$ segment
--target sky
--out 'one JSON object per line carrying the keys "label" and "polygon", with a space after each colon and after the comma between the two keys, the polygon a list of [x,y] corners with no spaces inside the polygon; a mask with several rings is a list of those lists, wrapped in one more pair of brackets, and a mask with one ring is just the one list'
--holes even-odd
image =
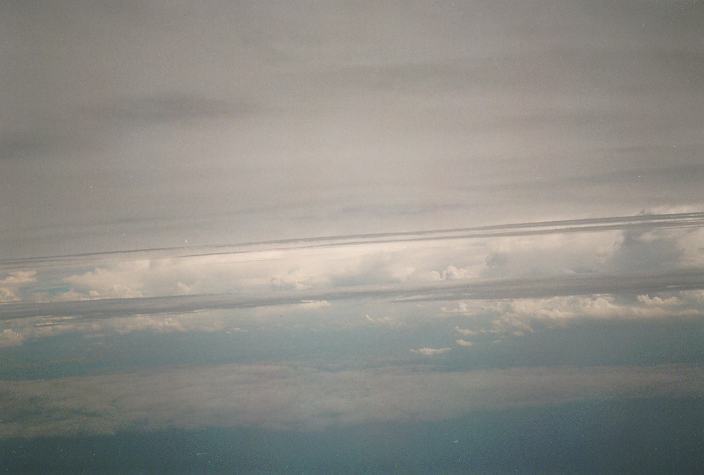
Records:
{"label": "sky", "polygon": [[[0,206],[0,470],[153,470],[157,461],[190,470],[404,472],[524,471],[687,471],[704,462],[704,385],[704,4],[695,0],[394,2],[285,1],[6,1],[0,6]],[[137,447],[154,447],[152,457]]]}

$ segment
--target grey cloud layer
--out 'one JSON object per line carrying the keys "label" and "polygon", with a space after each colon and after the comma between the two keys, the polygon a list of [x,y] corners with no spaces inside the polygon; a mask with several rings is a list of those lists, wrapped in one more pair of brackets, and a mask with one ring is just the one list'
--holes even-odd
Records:
{"label": "grey cloud layer", "polygon": [[697,2],[464,2],[460,4],[297,2],[154,2],[114,6],[106,2],[10,2],[2,5],[0,54],[4,65],[0,98],[0,214],[0,254],[5,258],[112,250],[256,240],[312,234],[377,232],[502,222],[635,213],[651,207],[700,207],[704,199],[696,177],[701,176],[702,71],[701,4]]}
{"label": "grey cloud layer", "polygon": [[281,430],[319,430],[334,425],[350,425],[374,422],[418,420],[423,421],[445,420],[479,410],[554,404],[608,397],[690,397],[702,394],[702,368],[681,366],[586,368],[536,368],[459,372],[424,371],[420,368],[385,368],[355,371],[284,365],[224,365],[220,366],[169,369],[123,374],[30,381],[2,381],[0,396],[4,408],[0,437],[27,437],[89,433],[112,433],[137,427],[144,429],[222,427],[242,426]]}

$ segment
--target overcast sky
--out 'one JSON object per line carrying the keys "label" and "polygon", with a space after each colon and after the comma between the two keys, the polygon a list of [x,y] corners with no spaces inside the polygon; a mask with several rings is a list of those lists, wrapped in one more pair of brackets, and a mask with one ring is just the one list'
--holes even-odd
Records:
{"label": "overcast sky", "polygon": [[194,244],[227,243],[272,237],[407,230],[532,220],[631,214],[655,208],[695,207],[703,201],[704,41],[701,35],[704,7],[694,1],[559,1],[399,2],[183,2],[5,1],[0,8],[0,181],[0,246],[2,258]]}

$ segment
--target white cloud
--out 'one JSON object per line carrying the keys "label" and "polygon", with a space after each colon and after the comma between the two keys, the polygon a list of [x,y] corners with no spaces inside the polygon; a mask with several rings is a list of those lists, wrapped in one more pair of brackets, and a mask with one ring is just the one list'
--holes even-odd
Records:
{"label": "white cloud", "polygon": [[[50,300],[116,298],[127,298],[208,293],[270,293],[294,291],[322,290],[353,286],[398,284],[433,280],[432,269],[437,266],[437,259],[446,259],[449,251],[424,243],[409,244],[399,243],[386,243],[382,245],[345,246],[316,249],[285,249],[273,251],[259,251],[170,258],[156,257],[108,262],[86,271],[64,268],[61,283],[73,286],[69,291],[46,297]],[[465,269],[450,266],[442,273],[445,279],[456,279],[467,273]]]}
{"label": "white cloud", "polygon": [[[668,268],[679,268],[702,260],[699,229],[612,230],[578,233],[557,231],[553,234],[525,234],[508,226],[516,235],[454,240],[459,232],[446,232],[434,240],[405,242],[402,235],[397,242],[366,242],[363,238],[358,245],[332,244],[317,248],[314,242],[310,247],[283,246],[270,249],[230,249],[221,253],[186,256],[142,255],[147,257],[102,256],[99,265],[87,267],[79,261],[58,261],[36,287],[44,289],[70,288],[59,292],[43,290],[24,296],[27,300],[76,300],[114,298],[129,298],[226,293],[238,295],[275,295],[282,292],[321,292],[354,287],[411,286],[443,281],[478,282],[485,278],[514,279],[542,276],[596,276],[602,273],[643,271],[644,263],[668,262]],[[6,301],[23,298],[17,292],[17,287],[36,279],[33,271],[21,271],[0,281],[0,298]],[[466,302],[444,308],[445,313],[468,314],[482,309]],[[593,220],[598,225],[604,224],[599,220]]]}
{"label": "white cloud", "polygon": [[465,347],[469,347],[473,345],[473,342],[463,339],[458,339],[455,341],[458,346]]}
{"label": "white cloud", "polygon": [[[39,278],[34,270],[19,271],[0,279],[0,298],[4,301],[63,301],[113,298],[124,299],[188,295],[215,295],[212,307],[245,301],[258,307],[254,313],[261,317],[286,312],[298,315],[300,310],[321,311],[330,305],[328,301],[346,296],[356,298],[366,293],[384,298],[442,300],[444,294],[449,299],[440,305],[440,314],[448,318],[479,317],[485,323],[456,331],[463,337],[472,336],[466,330],[503,337],[524,335],[534,330],[533,321],[540,320],[545,325],[561,325],[578,318],[652,318],[697,316],[703,314],[701,302],[689,294],[642,295],[637,298],[615,295],[568,296],[495,300],[480,300],[486,296],[492,297],[492,285],[509,296],[530,294],[549,295],[564,276],[595,281],[604,274],[615,282],[629,261],[658,262],[669,255],[675,260],[671,267],[678,268],[701,257],[698,229],[652,229],[640,232],[619,230],[584,233],[527,234],[464,240],[365,242],[355,246],[340,245],[263,249],[177,257],[155,255],[145,257],[103,256],[100,265],[86,268],[84,264],[59,261]],[[395,326],[400,322],[419,321],[427,316],[404,317],[384,308],[381,317],[374,308],[366,319],[369,324]],[[179,330],[176,323],[166,324],[157,317],[150,327]],[[150,301],[136,304],[134,313],[154,309]],[[181,299],[171,306],[158,311],[182,313]],[[92,331],[100,324],[70,325],[80,331]],[[467,300],[452,301],[464,292],[457,280],[467,283]],[[581,293],[579,283],[562,291]],[[550,276],[529,288],[535,276]],[[33,338],[43,334],[32,330],[25,334]],[[25,286],[30,285],[40,290],[31,293]],[[293,305],[288,303],[303,300],[307,301]],[[634,277],[652,275],[651,271]]]}
{"label": "white cloud", "polygon": [[448,347],[439,348],[423,347],[416,349],[411,349],[410,351],[417,354],[424,356],[428,356],[430,357],[439,355],[447,353],[453,349]]}
{"label": "white cloud", "polygon": [[7,277],[0,280],[0,285],[5,286],[9,286],[18,287],[30,283],[36,282],[36,271],[18,271],[10,273]]}
{"label": "white cloud", "polygon": [[12,289],[5,287],[0,287],[0,303],[16,301],[19,300],[18,296],[17,295]]}
{"label": "white cloud", "polygon": [[456,332],[463,336],[473,336],[478,334],[479,332],[475,330],[468,329],[459,327],[460,326],[456,326],[455,329]]}
{"label": "white cloud", "polygon": [[0,303],[12,302],[21,300],[20,291],[22,288],[37,281],[36,271],[30,270],[12,272],[0,280]]}
{"label": "white cloud", "polygon": [[381,326],[393,327],[400,326],[401,322],[389,316],[372,317],[368,314],[365,314],[365,320],[371,324]]}
{"label": "white cloud", "polygon": [[428,275],[430,280],[455,280],[466,279],[479,276],[482,267],[477,265],[472,268],[457,267],[453,265],[450,265],[440,272],[436,271],[432,271]]}
{"label": "white cloud", "polygon": [[634,297],[607,295],[567,296],[544,298],[526,298],[465,302],[459,302],[453,306],[441,306],[441,312],[472,318],[482,315],[493,318],[487,323],[476,323],[478,329],[469,329],[456,326],[454,331],[463,336],[492,335],[503,337],[521,336],[534,332],[534,322],[540,322],[541,326],[554,327],[566,325],[574,321],[586,319],[595,319],[599,320],[618,319],[696,318],[704,316],[704,291],[692,290],[651,295],[643,294]]}
{"label": "white cloud", "polygon": [[470,301],[459,301],[450,303],[447,305],[441,306],[441,312],[445,314],[469,316],[475,315],[485,311],[487,303]]}
{"label": "white cloud", "polygon": [[621,239],[621,231],[607,231],[598,233],[575,233],[497,238],[487,241],[486,266],[482,273],[484,277],[501,278],[511,278],[527,276],[541,276],[559,274],[571,274],[577,272],[596,272],[606,267]]}
{"label": "white cloud", "polygon": [[310,310],[314,310],[328,308],[332,305],[328,301],[324,300],[306,300],[297,305],[303,309]]}
{"label": "white cloud", "polygon": [[20,333],[12,329],[3,329],[0,333],[0,348],[6,347],[19,346],[25,341],[26,337]]}
{"label": "white cloud", "polygon": [[226,315],[209,312],[197,312],[186,314],[136,315],[94,320],[84,320],[71,317],[39,317],[22,319],[4,322],[5,326],[10,326],[0,331],[0,347],[18,346],[28,340],[51,337],[56,335],[70,333],[80,333],[90,335],[121,335],[143,331],[162,333],[209,332],[223,332],[230,333],[244,331],[233,322],[232,315]]}

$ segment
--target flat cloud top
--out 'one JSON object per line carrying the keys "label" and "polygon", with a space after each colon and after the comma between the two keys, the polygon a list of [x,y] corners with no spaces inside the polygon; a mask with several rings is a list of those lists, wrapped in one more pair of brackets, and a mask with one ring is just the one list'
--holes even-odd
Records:
{"label": "flat cloud top", "polygon": [[[597,398],[650,396],[687,397],[700,395],[704,389],[702,368],[680,366],[560,368],[529,368],[460,372],[420,371],[416,368],[387,368],[333,371],[310,367],[278,365],[222,365],[217,366],[165,369],[133,373],[19,382],[4,380],[0,386],[0,399],[4,401],[3,419],[0,423],[0,437],[29,437],[41,435],[74,435],[82,433],[110,433],[135,427],[145,429],[255,426],[277,430],[319,430],[330,426],[351,425],[372,422],[415,420],[430,421],[460,417],[472,411],[536,405],[556,404]],[[27,399],[32,401],[28,412]]]}

